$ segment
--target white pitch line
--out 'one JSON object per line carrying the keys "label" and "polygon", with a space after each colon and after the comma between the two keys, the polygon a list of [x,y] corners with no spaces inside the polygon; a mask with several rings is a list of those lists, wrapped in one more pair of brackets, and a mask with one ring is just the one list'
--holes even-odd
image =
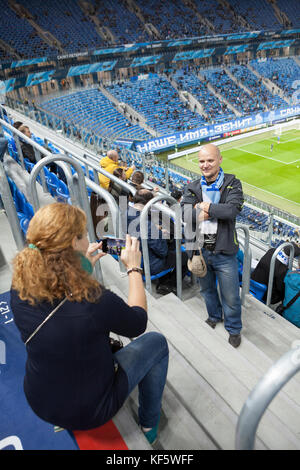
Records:
{"label": "white pitch line", "polygon": [[288,163],[284,162],[280,160],[272,158],[273,157],[268,157],[264,155],[263,155],[253,152],[248,151],[243,149],[239,147],[236,147],[238,148],[234,148],[236,149],[250,154],[259,156],[263,158],[270,159],[274,161],[279,162],[286,165],[290,163]]}
{"label": "white pitch line", "polygon": [[[280,140],[280,141],[279,145],[282,144],[288,143],[293,141],[300,140],[300,137],[296,137],[298,138],[294,138],[289,140]],[[274,137],[273,137],[269,139],[265,139],[268,140],[272,140],[272,141],[277,143],[277,139]],[[246,145],[248,145],[247,143]]]}
{"label": "white pitch line", "polygon": [[280,196],[275,193],[273,193],[267,190],[263,189],[251,184],[241,180],[241,181],[250,186],[259,190],[267,193],[272,195],[276,197],[287,201],[297,205],[300,206],[300,204],[292,200],[290,200],[282,196]]}

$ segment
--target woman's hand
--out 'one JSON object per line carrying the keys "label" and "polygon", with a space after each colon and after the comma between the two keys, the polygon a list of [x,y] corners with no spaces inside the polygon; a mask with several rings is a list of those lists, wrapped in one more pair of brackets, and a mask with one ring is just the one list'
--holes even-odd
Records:
{"label": "woman's hand", "polygon": [[138,239],[127,234],[126,237],[126,242],[125,247],[121,252],[121,260],[127,269],[130,269],[134,267],[140,267],[141,263],[141,252],[139,248],[140,244]]}
{"label": "woman's hand", "polygon": [[[97,242],[95,243],[90,243],[87,251],[85,255],[85,256],[91,263],[93,267],[94,267],[97,261],[102,257],[106,255],[106,253],[102,252],[102,242],[98,243]],[[97,250],[101,250],[101,252],[94,255],[93,255]]]}

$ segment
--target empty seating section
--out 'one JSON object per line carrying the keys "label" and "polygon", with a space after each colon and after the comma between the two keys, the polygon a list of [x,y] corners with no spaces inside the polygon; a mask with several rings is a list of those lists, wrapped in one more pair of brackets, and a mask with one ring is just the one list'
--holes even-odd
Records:
{"label": "empty seating section", "polygon": [[51,47],[40,38],[35,30],[27,20],[19,17],[17,15],[9,6],[7,0],[0,0],[0,9],[1,13],[0,18],[0,38],[7,43],[23,58],[27,58],[45,56],[57,53],[56,49]]}
{"label": "empty seating section", "polygon": [[73,122],[80,128],[85,128],[96,135],[99,134],[108,137],[126,137],[130,139],[142,140],[146,140],[151,137],[146,131],[137,125],[133,125],[120,113],[116,110],[108,98],[107,98],[99,91],[95,89],[91,89],[67,95],[59,98],[55,98],[43,103],[43,108],[69,121]]}
{"label": "empty seating section", "polygon": [[207,88],[206,84],[201,81],[197,76],[196,72],[187,72],[183,69],[178,69],[173,75],[173,77],[177,83],[181,85],[182,89],[189,92],[200,102],[203,107],[205,113],[207,113],[207,117],[206,124],[212,121],[212,120],[217,123],[232,119],[235,117],[234,113],[223,103]]}
{"label": "empty seating section", "polygon": [[243,114],[249,114],[253,113],[262,109],[262,107],[259,96],[251,96],[247,93],[232,80],[225,71],[218,68],[210,68],[201,72],[205,77],[224,98],[233,105],[235,109],[236,109]]}
{"label": "empty seating section", "polygon": [[258,28],[264,30],[275,29],[279,30],[283,28],[281,24],[276,17],[274,10],[271,4],[268,0],[253,0],[250,2],[247,0],[228,0],[228,2],[234,9],[237,12],[246,19],[247,23],[254,29]]}
{"label": "empty seating section", "polygon": [[172,86],[167,79],[162,76],[155,75],[143,80],[131,81],[127,81],[122,84],[113,84],[107,87],[110,93],[112,93],[118,100],[126,102],[134,108],[145,117],[149,126],[154,129],[160,134],[166,134],[176,131],[194,128],[203,125],[203,118],[198,113],[194,113],[188,109],[180,99],[177,92]]}
{"label": "empty seating section", "polygon": [[101,25],[108,27],[113,34],[117,43],[125,44],[132,42],[141,42],[150,41],[152,39],[144,28],[144,25],[138,17],[128,9],[125,1],[119,0],[101,0],[101,2],[97,2],[94,0],[88,0],[94,6],[96,15],[101,22]]}
{"label": "empty seating section", "polygon": [[282,106],[286,106],[286,102],[282,98],[277,95],[273,95],[257,76],[245,65],[235,65],[228,67],[231,73],[256,96],[259,97],[261,104],[261,110],[266,106],[268,110],[276,109]]}
{"label": "empty seating section", "polygon": [[277,4],[280,10],[285,13],[293,26],[295,27],[300,24],[300,17],[299,4],[298,0],[288,0],[290,1],[282,0],[277,0]]}
{"label": "empty seating section", "polygon": [[169,39],[174,38],[198,36],[204,35],[208,32],[195,15],[194,11],[180,0],[172,0],[172,2],[168,2],[163,0],[147,0],[147,3],[143,0],[135,0],[141,10],[146,22],[152,23],[158,30],[162,38]]}
{"label": "empty seating section", "polygon": [[297,80],[299,80],[300,74],[300,66],[295,62],[293,58],[273,59],[271,58],[266,61],[252,60],[251,64],[262,76],[267,78],[274,82],[277,86],[283,90],[285,95],[291,97],[295,91],[292,85]]}
{"label": "empty seating section", "polygon": [[198,12],[204,17],[211,22],[214,27],[217,34],[223,33],[227,33],[244,30],[244,28],[239,24],[235,22],[234,13],[224,7],[216,0],[194,0],[194,3]]}
{"label": "empty seating section", "polygon": [[46,3],[39,0],[30,0],[30,3],[26,0],[20,0],[19,3],[26,7],[35,18],[36,23],[45,30],[53,34],[61,43],[64,50],[70,53],[103,45],[103,41],[96,31],[94,24],[86,17],[77,3],[72,0],[64,0],[63,2],[59,0],[52,0]]}

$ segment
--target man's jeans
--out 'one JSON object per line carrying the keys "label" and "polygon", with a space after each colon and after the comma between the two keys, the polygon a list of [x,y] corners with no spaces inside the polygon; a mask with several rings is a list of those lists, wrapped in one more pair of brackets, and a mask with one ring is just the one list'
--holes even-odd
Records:
{"label": "man's jeans", "polygon": [[128,381],[128,396],[138,384],[139,390],[139,422],[142,427],[151,428],[158,424],[160,416],[162,397],[167,375],[169,354],[167,341],[162,334],[155,332],[149,332],[139,337],[123,348],[115,353],[115,358],[127,375]]}
{"label": "man's jeans", "polygon": [[[218,322],[222,319],[224,312],[224,325],[229,334],[239,334],[242,328],[241,315],[241,304],[239,290],[238,264],[236,255],[231,255],[215,254],[203,248],[202,252],[207,265],[207,275],[203,278],[199,278],[200,286],[200,292],[204,298],[209,318],[213,321]],[[216,284],[216,279],[218,282],[221,299],[219,297]]]}

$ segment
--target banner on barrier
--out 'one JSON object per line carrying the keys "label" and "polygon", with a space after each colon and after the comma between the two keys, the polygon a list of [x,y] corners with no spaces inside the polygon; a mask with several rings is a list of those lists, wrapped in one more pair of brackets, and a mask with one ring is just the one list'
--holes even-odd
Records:
{"label": "banner on barrier", "polygon": [[240,130],[254,126],[272,122],[290,117],[296,116],[300,114],[300,105],[297,105],[268,112],[258,113],[254,115],[237,118],[236,120],[225,122],[226,123],[215,124],[187,131],[179,132],[137,143],[136,144],[137,151],[142,153],[167,149],[176,145],[180,145],[187,144],[204,139],[227,133],[232,133],[233,131]]}
{"label": "banner on barrier", "polygon": [[92,73],[111,70],[116,66],[117,60],[113,60],[115,61],[107,61],[99,63],[89,64],[78,66],[74,66],[69,69],[67,76],[75,76],[79,75]]}
{"label": "banner on barrier", "polygon": [[14,89],[14,85],[16,80],[16,78],[12,78],[4,81],[0,81],[0,94],[4,94],[13,90]]}
{"label": "banner on barrier", "polygon": [[48,58],[46,57],[42,57],[40,58],[30,59],[15,61],[11,63],[11,68],[16,68],[25,66],[30,65],[47,62]]}
{"label": "banner on barrier", "polygon": [[25,86],[31,86],[48,81],[50,81],[52,77],[56,71],[55,69],[49,71],[31,74],[30,73],[27,77],[26,84]]}

